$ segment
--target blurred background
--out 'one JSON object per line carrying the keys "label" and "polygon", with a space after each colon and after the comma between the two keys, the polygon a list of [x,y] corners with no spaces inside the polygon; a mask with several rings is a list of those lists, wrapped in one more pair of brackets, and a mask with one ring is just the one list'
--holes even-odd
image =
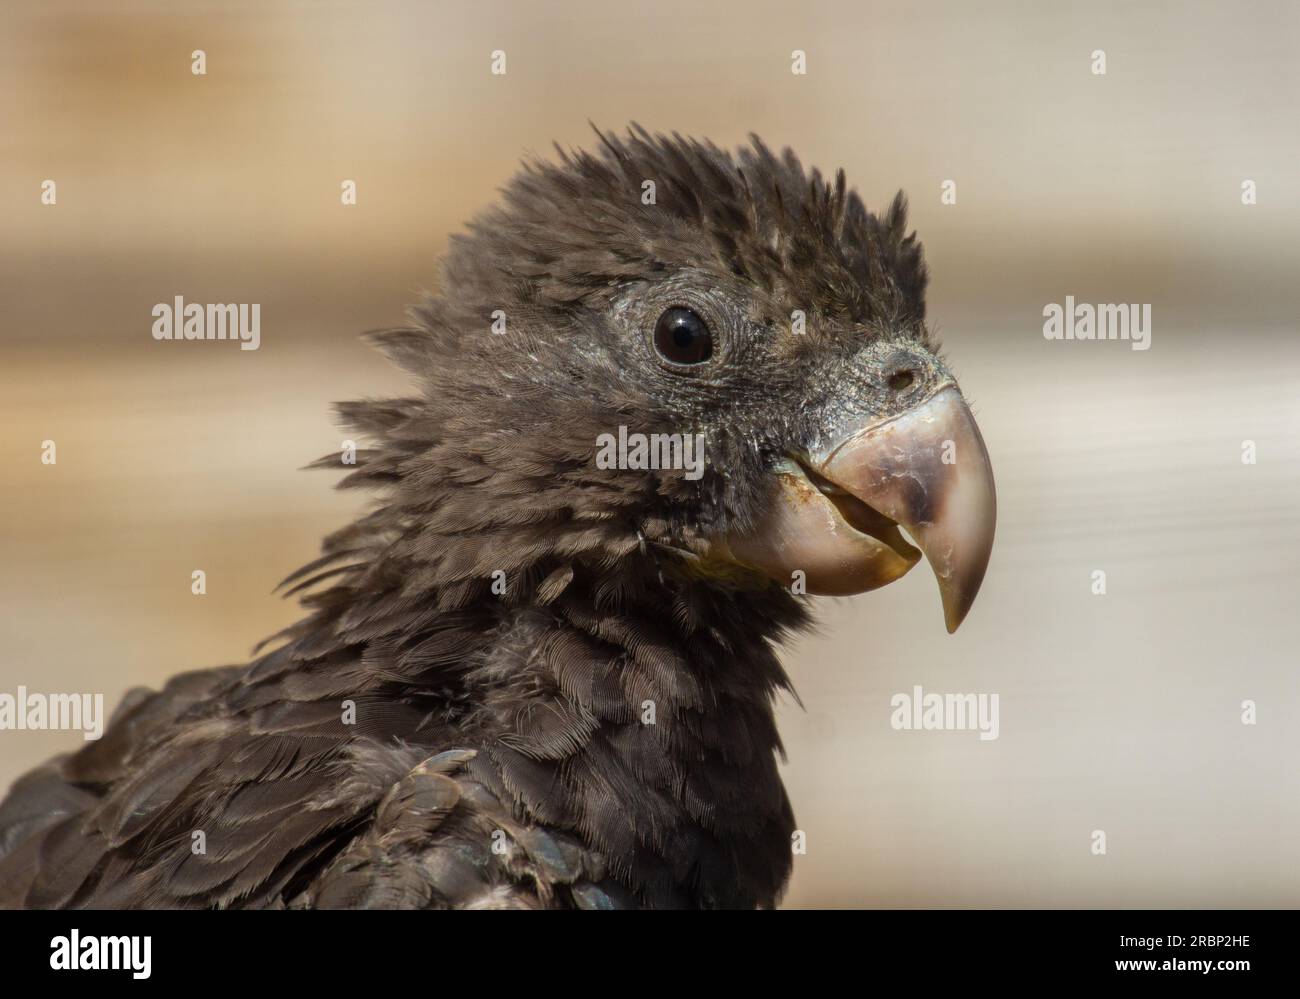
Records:
{"label": "blurred background", "polygon": [[[805,707],[781,705],[788,787],[807,842],[785,902],[789,906],[1294,906],[1300,903],[1300,710],[1295,633],[1300,595],[1300,284],[1299,7],[1286,0],[1243,7],[1227,3],[657,3],[31,2],[0,9],[0,689],[103,692],[110,711],[125,689],[189,668],[245,660],[252,645],[298,615],[270,589],[365,501],[332,492],[333,475],[296,469],[340,444],[331,401],[404,391],[404,380],[356,336],[402,320],[404,307],[433,282],[448,235],[494,196],[524,153],[593,142],[589,125],[676,130],[734,147],[752,130],[827,171],[841,166],[871,208],[905,188],[933,270],[929,315],[976,411],[998,475],[1000,531],[983,593],[959,634],[946,636],[932,576],[922,570],[880,592],[822,605],[820,634],[791,645],[785,657]],[[261,302],[262,348],[154,342],[150,308],[179,294],[191,302]],[[891,730],[889,698],[912,689],[1000,694],[1001,736]],[[1153,346],[1044,340],[1042,308],[1069,295],[1078,301],[1151,303]],[[81,744],[78,733],[0,733],[0,787],[49,755]],[[358,204],[340,205],[342,180],[357,181]],[[207,571],[207,596],[190,594],[193,569]],[[57,206],[40,204],[43,180],[57,181]],[[190,74],[192,50],[206,51],[207,75]],[[40,463],[44,439],[57,441],[57,466]],[[1258,725],[1241,724],[1244,699],[1258,703]],[[507,75],[488,72],[495,49],[507,52]],[[791,74],[792,50],[807,52],[807,75]],[[1106,831],[1108,854],[1092,855],[1092,831]],[[943,181],[956,181],[957,204],[940,203]],[[1107,595],[1090,591],[1095,569],[1107,572]],[[1243,181],[1257,184],[1258,204],[1242,205]],[[1256,442],[1257,464],[1242,464],[1242,441]],[[1106,51],[1106,75],[1091,72],[1095,49]]]}

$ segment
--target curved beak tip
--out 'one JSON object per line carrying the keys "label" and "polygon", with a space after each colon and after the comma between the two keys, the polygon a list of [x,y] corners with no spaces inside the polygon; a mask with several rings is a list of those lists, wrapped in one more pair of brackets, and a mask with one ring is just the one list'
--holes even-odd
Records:
{"label": "curved beak tip", "polygon": [[947,631],[954,633],[971,609],[983,579],[991,553],[996,523],[996,491],[989,457],[975,420],[959,391],[951,384],[901,415],[855,432],[826,455],[818,470],[907,531],[925,555],[938,581]]}
{"label": "curved beak tip", "polygon": [[[990,461],[975,420],[956,386],[949,383],[920,403],[893,417],[845,428],[828,448],[791,463],[779,472],[763,521],[753,530],[728,538],[719,548],[723,557],[788,584],[792,571],[805,571],[808,594],[849,595],[884,586],[905,574],[924,554],[938,581],[947,632],[954,633],[969,613],[983,579],[992,548],[996,518],[996,495]],[[902,536],[900,529],[910,535],[915,547]]]}
{"label": "curved beak tip", "polygon": [[968,596],[945,593],[941,591],[946,629],[949,634],[955,633],[967,616],[974,602],[974,592]]}

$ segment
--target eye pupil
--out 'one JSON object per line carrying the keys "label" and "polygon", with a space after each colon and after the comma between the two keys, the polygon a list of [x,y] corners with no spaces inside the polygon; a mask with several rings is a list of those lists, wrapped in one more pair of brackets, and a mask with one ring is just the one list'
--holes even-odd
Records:
{"label": "eye pupil", "polygon": [[655,346],[660,355],[675,364],[699,364],[708,360],[712,353],[712,335],[706,323],[693,310],[683,307],[674,307],[666,310],[657,321],[655,331]]}

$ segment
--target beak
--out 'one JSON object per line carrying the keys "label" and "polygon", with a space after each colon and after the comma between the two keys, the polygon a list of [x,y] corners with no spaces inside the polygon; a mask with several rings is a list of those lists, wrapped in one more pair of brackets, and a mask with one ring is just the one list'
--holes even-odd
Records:
{"label": "beak", "polygon": [[[827,448],[779,465],[766,513],[754,531],[726,539],[727,555],[788,585],[797,570],[805,572],[807,593],[841,595],[862,592],[888,584],[906,573],[924,553],[937,578],[948,632],[954,632],[968,613],[982,582],[992,547],[996,517],[996,496],[990,461],[974,418],[955,385],[948,383],[916,406],[889,419],[840,427]],[[900,527],[911,536],[920,552],[903,538]]]}

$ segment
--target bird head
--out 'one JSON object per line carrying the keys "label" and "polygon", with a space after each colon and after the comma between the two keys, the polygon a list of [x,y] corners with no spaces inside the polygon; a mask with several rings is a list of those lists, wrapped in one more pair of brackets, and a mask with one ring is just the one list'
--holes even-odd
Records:
{"label": "bird head", "polygon": [[[468,586],[499,568],[527,579],[531,592],[565,585],[578,565],[613,567],[621,559],[653,558],[664,571],[737,592],[778,586],[816,594],[852,594],[898,579],[925,555],[938,579],[947,625],[953,631],[969,610],[985,572],[994,534],[995,494],[989,459],[975,421],[925,324],[926,269],[900,194],[881,215],[868,212],[840,172],[831,182],[757,140],[733,155],[706,143],[634,129],[625,138],[600,133],[597,152],[559,151],[557,162],[532,161],[454,243],[443,268],[441,291],[415,310],[413,327],[378,334],[379,345],[425,384],[422,400],[352,414],[387,439],[362,476],[399,483],[405,543],[440,582]],[[453,538],[436,548],[419,540],[431,530]]]}

